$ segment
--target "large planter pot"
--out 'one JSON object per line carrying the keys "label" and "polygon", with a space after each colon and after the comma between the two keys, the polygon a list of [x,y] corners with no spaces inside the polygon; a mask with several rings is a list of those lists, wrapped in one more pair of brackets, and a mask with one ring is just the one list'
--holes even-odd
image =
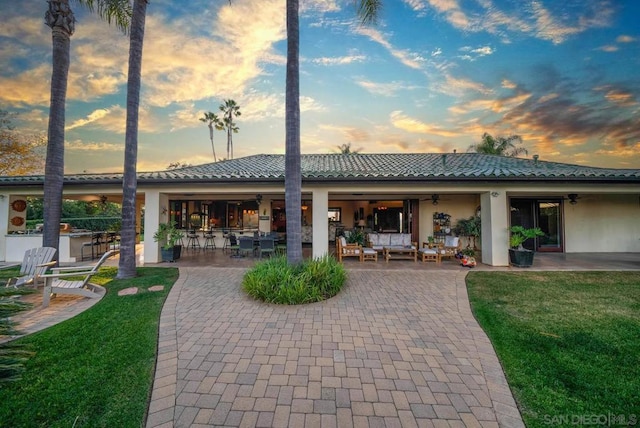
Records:
{"label": "large planter pot", "polygon": [[521,250],[515,249],[509,249],[510,264],[517,267],[531,267],[533,263],[533,260],[535,252],[530,250],[525,249]]}
{"label": "large planter pot", "polygon": [[161,255],[162,261],[170,262],[174,262],[176,260],[180,258],[182,245],[177,245],[169,249],[167,249],[161,248]]}

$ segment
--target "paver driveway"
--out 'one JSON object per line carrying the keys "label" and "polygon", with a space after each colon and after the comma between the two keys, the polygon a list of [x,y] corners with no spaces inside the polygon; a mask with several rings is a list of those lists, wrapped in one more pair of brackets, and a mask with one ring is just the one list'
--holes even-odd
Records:
{"label": "paver driveway", "polygon": [[403,426],[524,426],[490,342],[471,315],[463,279],[467,272],[349,270],[349,281],[342,293],[331,300],[317,304],[289,307],[263,304],[248,298],[239,288],[245,270],[229,268],[180,268],[180,277],[169,296],[162,313],[158,362],[147,426],[315,426]]}

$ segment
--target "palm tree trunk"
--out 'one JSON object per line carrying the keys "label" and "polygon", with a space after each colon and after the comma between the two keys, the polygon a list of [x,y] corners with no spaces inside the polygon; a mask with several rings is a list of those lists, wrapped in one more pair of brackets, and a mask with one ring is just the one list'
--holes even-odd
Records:
{"label": "palm tree trunk", "polygon": [[287,0],[287,59],[286,82],[286,98],[285,102],[286,116],[285,124],[286,132],[285,161],[285,194],[287,245],[287,260],[289,264],[298,264],[302,262],[301,219],[301,167],[300,144],[300,115],[299,92],[299,0]]}
{"label": "palm tree trunk", "polygon": [[214,162],[218,162],[217,161],[214,144],[214,131],[213,126],[211,123],[208,125],[210,132],[210,137],[212,148],[212,150],[214,158]]}
{"label": "palm tree trunk", "polygon": [[140,96],[142,55],[146,14],[147,0],[134,0],[133,11],[131,25],[128,78],[127,89],[127,105],[123,189],[122,222],[119,267],[117,277],[121,279],[136,277],[136,260],[135,253],[136,225],[137,161],[139,104]]}
{"label": "palm tree trunk", "polygon": [[59,249],[60,223],[63,191],[64,173],[65,108],[70,57],[70,38],[73,33],[75,20],[67,0],[49,1],[49,8],[45,16],[46,24],[52,28],[52,64],[51,87],[47,150],[46,155],[43,207],[44,224],[43,237],[43,246]]}

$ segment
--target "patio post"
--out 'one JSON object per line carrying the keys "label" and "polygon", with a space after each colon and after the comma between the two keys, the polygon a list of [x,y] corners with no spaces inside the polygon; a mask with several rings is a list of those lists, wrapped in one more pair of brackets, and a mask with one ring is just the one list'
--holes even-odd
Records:
{"label": "patio post", "polygon": [[493,189],[481,194],[481,216],[482,230],[481,234],[482,244],[482,263],[494,266],[509,266],[508,251],[508,199],[504,189]]}
{"label": "patio post", "polygon": [[168,207],[168,198],[165,194],[161,195],[158,191],[147,191],[145,194],[145,207],[144,222],[145,226],[144,253],[144,259],[145,263],[158,263],[160,260],[160,245],[153,240],[153,236],[158,229],[160,222],[162,221],[166,222],[168,220],[165,213],[163,220],[161,217],[161,205],[167,207]]}
{"label": "patio post", "polygon": [[316,189],[312,191],[312,234],[312,252],[313,258],[321,257],[328,253],[328,249],[329,233],[328,228],[329,224],[328,219],[328,191],[324,189]]}

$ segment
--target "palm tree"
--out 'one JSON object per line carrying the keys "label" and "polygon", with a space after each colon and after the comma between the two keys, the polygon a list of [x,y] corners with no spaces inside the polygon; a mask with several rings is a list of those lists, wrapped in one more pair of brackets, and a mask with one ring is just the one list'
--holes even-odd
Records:
{"label": "palm tree", "polygon": [[239,129],[236,125],[233,118],[241,115],[239,107],[234,100],[230,99],[226,99],[219,107],[223,114],[222,126],[227,132],[227,159],[233,159],[233,149],[232,134],[237,133]]}
{"label": "palm tree", "polygon": [[[302,232],[301,213],[301,169],[300,146],[300,118],[299,83],[299,0],[286,0],[287,49],[285,112],[285,199],[287,239],[287,260],[289,264],[298,264],[302,262],[302,245],[301,236]],[[381,0],[357,0],[358,5],[357,12],[363,24],[375,23],[381,6]]]}
{"label": "palm tree", "polygon": [[209,130],[210,137],[214,159],[214,162],[217,162],[213,138],[214,134],[214,127],[218,130],[223,130],[223,124],[217,115],[212,112],[206,112],[203,117],[198,120],[207,123]]}
{"label": "palm tree", "polygon": [[[75,18],[68,0],[48,0],[48,9],[45,15],[45,24],[52,29],[52,68],[47,150],[45,165],[43,246],[59,248],[59,226],[61,214],[64,174],[65,107],[70,57],[70,39],[75,29]],[[99,16],[109,22],[114,21],[117,28],[127,31],[131,10],[127,0],[76,0],[76,2],[92,11],[96,9]]]}
{"label": "palm tree", "polygon": [[145,27],[146,11],[148,0],[134,0],[131,24],[127,90],[127,104],[123,188],[122,219],[120,253],[117,278],[122,279],[136,277],[136,259],[135,254],[136,222],[137,164],[138,134],[138,124],[141,78],[142,53]]}
{"label": "palm tree", "polygon": [[351,147],[351,143],[349,142],[350,143],[346,143],[337,146],[338,149],[340,154],[359,154],[362,149],[360,148],[356,149],[352,149]]}
{"label": "palm tree", "polygon": [[285,199],[287,242],[287,260],[289,264],[296,265],[302,263],[302,242],[301,237],[302,233],[301,210],[301,168],[300,145],[300,114],[299,91],[299,0],[286,0],[287,50],[286,81],[285,108]]}
{"label": "palm tree", "polygon": [[494,137],[487,133],[484,132],[481,143],[470,145],[466,152],[471,152],[496,155],[510,157],[516,157],[522,154],[527,155],[528,153],[527,149],[523,147],[517,147],[516,144],[522,144],[523,142],[521,137],[517,135],[513,135],[506,137]]}

